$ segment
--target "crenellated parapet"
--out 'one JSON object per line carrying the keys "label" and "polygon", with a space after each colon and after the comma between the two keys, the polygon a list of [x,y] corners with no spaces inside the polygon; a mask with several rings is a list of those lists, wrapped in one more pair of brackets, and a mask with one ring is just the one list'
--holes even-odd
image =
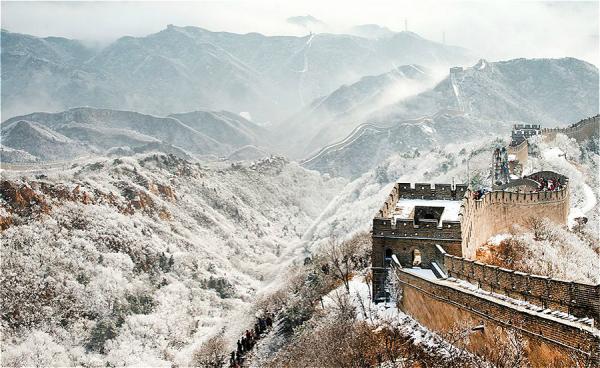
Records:
{"label": "crenellated parapet", "polygon": [[454,185],[450,184],[414,183],[414,185],[407,183],[398,183],[400,195],[401,198],[412,199],[444,200],[458,200],[462,198],[467,190],[467,185],[459,184]]}
{"label": "crenellated parapet", "polygon": [[455,185],[447,184],[440,184],[420,183],[413,184],[409,183],[396,183],[380,209],[377,217],[384,218],[389,218],[397,203],[400,198],[410,199],[449,200],[456,200],[463,197],[467,190],[467,186],[460,184]]}
{"label": "crenellated parapet", "polygon": [[597,137],[600,133],[600,114],[592,117],[584,119],[565,128],[546,128],[542,129],[542,135],[547,140],[553,140],[558,133],[564,134],[570,138],[577,140],[578,142],[582,142],[593,137]]}
{"label": "crenellated parapet", "polygon": [[387,218],[391,217],[391,214],[395,207],[398,201],[400,192],[399,189],[399,183],[395,184],[378,213],[376,217],[381,218]]}
{"label": "crenellated parapet", "polygon": [[423,222],[417,225],[413,220],[401,219],[394,221],[390,219],[376,218],[373,221],[373,235],[380,237],[395,237],[416,238],[456,240],[460,241],[461,222],[457,221],[444,221],[441,225],[437,221]]}
{"label": "crenellated parapet", "polygon": [[[570,190],[568,177],[551,171],[541,171],[511,182],[501,189],[483,193],[470,191],[465,185],[410,183],[397,183],[373,220],[372,241],[372,276],[373,298],[378,301],[387,298],[386,281],[391,271],[401,296],[398,300],[400,309],[434,331],[446,332],[455,327],[457,323],[479,327],[482,333],[469,335],[468,351],[479,351],[482,343],[486,348],[505,338],[506,331],[518,332],[526,343],[537,348],[524,352],[535,367],[543,367],[554,362],[571,362],[600,365],[600,333],[597,326],[600,321],[600,285],[572,282],[497,267],[473,260],[476,250],[493,236],[511,231],[514,225],[529,226],[532,218],[547,218],[558,224],[567,224]],[[514,146],[515,151],[527,149],[527,140]]]}
{"label": "crenellated parapet", "polygon": [[376,217],[381,218],[390,218],[398,200],[401,198],[406,199],[448,200],[460,200],[465,194],[467,190],[467,185],[459,184],[454,185],[448,184],[414,183],[416,184],[406,183],[396,183],[380,209]]}
{"label": "crenellated parapet", "polygon": [[513,225],[527,226],[532,218],[547,218],[558,224],[566,224],[568,219],[570,194],[568,178],[560,174],[549,171],[542,171],[525,177],[524,181],[531,185],[534,177],[549,179],[558,179],[561,184],[561,189],[549,191],[530,191],[520,192],[497,190],[485,193],[481,198],[476,198],[470,190],[465,195],[459,216],[462,227],[462,255],[469,258],[473,258],[478,247],[484,244],[494,235],[510,231]]}
{"label": "crenellated parapet", "polygon": [[[414,318],[430,330],[441,333],[448,333],[460,325],[479,327],[479,332],[468,334],[465,338],[466,350],[493,357],[494,349],[500,349],[506,338],[506,330],[515,332],[528,348],[523,351],[524,356],[533,367],[561,366],[597,367],[600,363],[600,335],[597,328],[568,314],[549,308],[537,307],[526,302],[502,297],[492,292],[475,290],[463,287],[462,283],[452,279],[440,279],[413,272],[409,269],[397,268],[394,273],[402,295],[399,299],[400,309]],[[529,275],[511,275],[511,270],[506,270],[497,281],[498,285],[504,284],[506,288],[512,288],[509,282],[530,283],[531,293],[544,301],[547,293],[562,292],[561,297],[570,297],[572,285],[567,288],[561,285],[557,286],[561,291],[555,291],[553,284],[555,280]],[[477,271],[481,266],[471,261]],[[525,288],[522,284],[514,288]]]}
{"label": "crenellated parapet", "polygon": [[594,325],[600,323],[600,285],[566,281],[507,269],[452,255],[444,254],[443,267],[448,276],[467,281],[486,291],[504,295],[533,304],[537,306],[567,313],[580,318],[588,318],[595,321]]}

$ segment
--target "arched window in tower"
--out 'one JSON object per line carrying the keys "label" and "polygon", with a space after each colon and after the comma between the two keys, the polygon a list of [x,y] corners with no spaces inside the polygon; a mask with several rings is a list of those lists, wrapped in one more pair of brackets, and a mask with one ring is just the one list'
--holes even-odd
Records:
{"label": "arched window in tower", "polygon": [[384,257],[384,262],[383,267],[390,267],[390,266],[392,259],[393,252],[392,249],[386,247]]}

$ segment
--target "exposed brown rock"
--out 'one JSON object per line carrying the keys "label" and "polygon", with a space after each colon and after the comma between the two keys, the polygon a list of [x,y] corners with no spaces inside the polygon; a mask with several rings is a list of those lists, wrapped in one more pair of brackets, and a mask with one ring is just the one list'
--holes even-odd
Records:
{"label": "exposed brown rock", "polygon": [[49,213],[51,208],[50,206],[41,195],[35,192],[30,186],[22,184],[21,185],[5,180],[0,185],[0,194],[7,204],[7,210],[23,216],[28,216],[34,213]]}

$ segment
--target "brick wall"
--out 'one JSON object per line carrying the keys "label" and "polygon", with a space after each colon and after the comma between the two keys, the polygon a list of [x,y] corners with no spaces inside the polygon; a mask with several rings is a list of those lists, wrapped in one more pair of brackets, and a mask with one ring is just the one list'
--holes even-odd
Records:
{"label": "brick wall", "polygon": [[442,226],[438,226],[436,222],[424,222],[418,225],[414,224],[413,220],[396,220],[395,224],[391,219],[375,218],[373,221],[373,236],[381,236],[417,238],[442,239],[461,239],[461,223],[458,221],[444,221]]}
{"label": "brick wall", "polygon": [[600,115],[596,115],[596,116],[584,119],[566,128],[548,128],[542,129],[542,134],[546,140],[553,140],[558,132],[566,135],[571,138],[573,138],[580,142],[584,141],[592,137],[599,135],[600,123]]}
{"label": "brick wall", "polygon": [[566,312],[578,317],[587,317],[595,320],[596,324],[600,324],[600,285],[595,285],[564,281],[541,276],[533,275],[489,265],[455,256],[446,253],[443,264],[444,269],[449,276],[468,281],[486,290],[506,295],[516,299],[527,301],[538,306]]}
{"label": "brick wall", "polygon": [[469,190],[465,196],[459,217],[462,225],[461,232],[463,243],[462,255],[468,258],[473,258],[478,247],[486,242],[491,236],[509,231],[513,225],[517,224],[522,226],[526,226],[531,217],[546,218],[558,224],[566,224],[569,210],[569,184],[559,191],[530,193],[522,193],[499,191],[488,192],[481,200],[474,200],[472,194]]}
{"label": "brick wall", "polygon": [[524,166],[528,159],[528,142],[529,141],[525,140],[519,144],[515,146],[513,146],[509,145],[507,148],[508,154],[513,154],[515,155],[517,160]]}
{"label": "brick wall", "polygon": [[401,198],[412,199],[425,199],[450,200],[454,199],[459,200],[463,197],[467,189],[467,185],[458,184],[453,188],[451,184],[436,184],[432,185],[429,183],[415,183],[414,186],[409,183],[398,183],[399,195]]}
{"label": "brick wall", "polygon": [[422,238],[420,239],[385,236],[376,235],[374,232],[372,239],[372,269],[374,281],[372,285],[373,289],[373,296],[377,295],[382,289],[382,283],[375,281],[385,279],[385,255],[388,250],[397,257],[400,263],[404,266],[411,266],[413,261],[413,253],[415,249],[419,250],[421,254],[422,267],[430,267],[432,261],[436,261],[439,265],[443,266],[443,257],[437,249],[436,245],[441,245],[448,253],[460,256],[462,247],[459,234],[458,239],[446,241],[437,239],[430,239]]}
{"label": "brick wall", "polygon": [[389,218],[392,212],[395,208],[397,202],[399,198],[399,183],[395,184],[378,213],[378,218]]}
{"label": "brick wall", "polygon": [[[521,334],[527,343],[526,354],[534,367],[546,367],[557,360],[571,363],[570,358],[574,355],[583,360],[593,360],[592,364],[599,364],[600,337],[597,330],[555,319],[513,306],[436,281],[422,278],[410,274],[400,269],[396,273],[402,289],[400,308],[431,330],[441,332],[448,331],[457,323],[472,326],[484,324],[484,331],[471,334],[468,347],[472,352],[483,346],[489,346],[494,343],[494,334],[499,333],[497,327],[506,330],[513,330]],[[469,272],[476,273],[485,272],[486,268],[473,269],[473,264],[463,263],[463,267]],[[498,277],[498,282],[504,284],[508,281]]]}

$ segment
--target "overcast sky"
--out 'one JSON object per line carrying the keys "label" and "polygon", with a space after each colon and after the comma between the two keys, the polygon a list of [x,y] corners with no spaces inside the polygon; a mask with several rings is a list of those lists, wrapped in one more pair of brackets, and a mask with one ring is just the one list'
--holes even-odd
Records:
{"label": "overcast sky", "polygon": [[521,57],[554,57],[573,56],[600,65],[598,44],[599,10],[598,2],[547,2],[480,1],[468,2],[440,1],[352,1],[348,0],[292,1],[247,1],[179,2],[2,2],[2,29],[41,36],[61,36],[105,44],[123,35],[141,36],[160,31],[168,24],[198,26],[215,31],[227,31],[239,33],[258,32],[270,35],[304,35],[308,31],[285,21],[288,17],[309,14],[324,22],[331,32],[341,32],[352,25],[374,23],[385,26],[395,31],[403,31],[406,18],[409,30],[436,41],[441,41],[444,31],[447,43],[469,48],[482,57],[493,60]]}

